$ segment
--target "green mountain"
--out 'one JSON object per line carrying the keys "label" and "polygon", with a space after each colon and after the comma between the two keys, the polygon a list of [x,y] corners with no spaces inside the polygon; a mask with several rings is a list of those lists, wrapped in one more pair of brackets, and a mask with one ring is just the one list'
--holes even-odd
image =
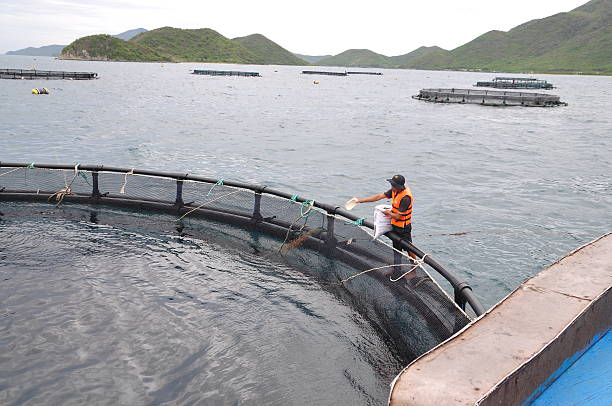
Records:
{"label": "green mountain", "polygon": [[123,34],[138,34],[125,41],[105,35],[94,36],[81,38],[68,46],[62,55],[61,59],[86,59],[105,60],[199,62],[220,63],[255,64],[306,65],[309,64],[259,33],[231,40],[211,29],[182,29],[170,27],[164,27],[149,31],[142,29],[132,30]]}
{"label": "green mountain", "polygon": [[312,64],[317,64],[320,60],[331,57],[333,55],[328,55],[316,56],[297,54],[297,53],[293,55],[295,55],[299,58],[304,60]]}
{"label": "green mountain", "polygon": [[75,41],[63,48],[60,59],[96,60],[107,61],[142,61],[146,62],[157,61],[172,61],[171,57],[163,54],[143,45],[122,40],[106,34],[101,34],[83,37]]}
{"label": "green mountain", "polygon": [[367,49],[351,49],[331,57],[319,60],[317,64],[321,66],[352,67],[375,67],[379,68],[392,67],[388,57],[374,52]]}
{"label": "green mountain", "polygon": [[425,47],[427,46],[422,46],[409,53],[402,55],[390,57],[391,65],[396,68],[401,68],[406,66],[410,64],[415,59],[432,53],[443,52],[448,52],[443,49],[437,46]]}
{"label": "green mountain", "polygon": [[546,18],[529,21],[506,32],[492,31],[482,35],[470,42],[450,51],[433,52],[414,59],[403,67],[422,69],[440,69],[524,72],[528,71],[570,73],[612,73],[612,0],[593,0],[569,12],[557,14]]}
{"label": "green mountain", "polygon": [[216,63],[261,64],[265,65],[266,61],[239,44],[208,28],[196,29],[182,29],[170,27],[164,27],[142,33],[132,38],[129,42],[145,46],[162,54],[171,55],[175,61],[207,62]]}
{"label": "green mountain", "polygon": [[301,59],[264,36],[260,34],[253,34],[248,36],[235,38],[231,40],[231,41],[240,45],[265,62],[265,64],[280,65],[294,65],[303,66],[309,64],[305,60]]}
{"label": "green mountain", "polygon": [[447,52],[437,46],[427,47],[423,46],[413,51],[403,55],[389,57],[366,49],[354,49],[345,51],[340,54],[322,59],[316,62],[318,65],[325,66],[350,67],[392,68],[401,68],[407,66],[415,59],[428,54],[442,51]]}

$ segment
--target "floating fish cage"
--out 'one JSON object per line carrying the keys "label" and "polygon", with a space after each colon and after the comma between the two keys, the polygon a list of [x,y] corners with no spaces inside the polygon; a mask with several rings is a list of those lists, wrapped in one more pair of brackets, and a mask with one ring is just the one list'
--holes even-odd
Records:
{"label": "floating fish cage", "polygon": [[553,85],[545,80],[540,80],[533,78],[497,77],[490,81],[479,81],[473,86],[480,87],[509,88],[518,88],[541,89],[553,89]]}
{"label": "floating fish cage", "polygon": [[31,80],[38,79],[56,79],[79,80],[89,80],[97,78],[98,74],[94,72],[77,72],[55,71],[32,70],[14,69],[0,69],[0,79],[27,79]]}
{"label": "floating fish cage", "polygon": [[382,73],[380,72],[376,72],[358,71],[347,71],[349,72],[345,72],[349,75],[382,75]]}
{"label": "floating fish cage", "polygon": [[307,71],[302,71],[302,74],[320,75],[337,76],[348,76],[348,73],[346,72],[323,71],[315,71],[305,70]]}
{"label": "floating fish cage", "polygon": [[[400,349],[412,357],[419,356],[463,328],[471,319],[465,311],[467,303],[477,316],[485,311],[467,284],[411,243],[390,232],[385,237],[373,238],[373,224],[337,206],[318,202],[265,186],[182,173],[173,173],[95,165],[75,165],[8,163],[0,162],[0,200],[5,217],[20,214],[19,205],[9,210],[6,202],[38,202],[50,205],[46,212],[54,212],[54,206],[63,206],[55,213],[59,216],[75,204],[92,209],[99,218],[103,207],[124,212],[127,223],[131,213],[138,212],[138,227],[142,221],[141,213],[160,213],[146,217],[146,221],[156,230],[205,239],[221,233],[235,239],[241,236],[252,239],[272,241],[270,255],[321,281],[324,289],[331,289],[359,307],[375,325],[387,332]],[[399,254],[390,245],[394,242],[419,257],[415,264],[403,251],[401,265],[393,259]],[[437,273],[451,286],[449,295],[429,273]],[[409,279],[405,276],[410,272],[414,277]]]}
{"label": "floating fish cage", "polygon": [[192,74],[200,75],[219,76],[233,76],[254,77],[260,77],[259,72],[234,71],[230,71],[208,70],[193,70]]}
{"label": "floating fish cage", "polygon": [[555,95],[536,93],[519,92],[484,90],[463,89],[421,89],[418,95],[412,96],[413,99],[437,103],[445,103],[476,104],[492,106],[515,106],[538,107],[546,107],[567,106],[567,103],[560,101],[560,97]]}

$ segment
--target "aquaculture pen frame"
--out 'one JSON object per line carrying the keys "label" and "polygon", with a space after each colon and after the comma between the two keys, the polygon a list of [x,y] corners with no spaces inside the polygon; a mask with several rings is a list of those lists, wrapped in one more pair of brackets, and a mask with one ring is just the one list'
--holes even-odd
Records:
{"label": "aquaculture pen frame", "polygon": [[[37,164],[0,162],[0,168],[30,168],[56,170],[73,170],[76,174],[80,171],[90,172],[92,180],[91,193],[87,194],[73,192],[63,196],[63,201],[125,207],[149,209],[178,214],[194,212],[201,216],[226,223],[243,225],[275,236],[284,236],[292,225],[269,218],[263,218],[261,211],[261,196],[268,195],[300,203],[308,203],[329,214],[327,231],[319,237],[309,237],[311,247],[324,252],[333,248],[336,242],[334,236],[334,220],[336,215],[350,221],[357,222],[364,227],[373,230],[374,226],[372,222],[364,220],[340,207],[314,201],[274,189],[266,186],[212,178],[184,173],[173,173],[148,170],[97,165],[85,165]],[[132,198],[119,194],[99,193],[99,176],[100,172],[128,175],[138,175],[176,180],[176,194],[173,201],[147,198]],[[252,213],[247,214],[229,209],[197,207],[183,200],[183,185],[185,181],[197,182],[212,185],[219,184],[255,193]],[[401,247],[417,256],[450,283],[454,291],[454,300],[463,310],[468,303],[478,317],[486,311],[474,294],[470,286],[411,243],[401,239],[396,233],[390,232],[386,234],[391,241],[399,243]],[[57,194],[58,190],[24,190],[0,188],[0,201],[5,200],[47,201],[50,197]],[[350,258],[351,252],[344,252]]]}
{"label": "aquaculture pen frame", "polygon": [[58,79],[81,80],[90,80],[99,78],[97,72],[80,72],[58,71],[51,71],[31,69],[0,69],[0,79],[30,80],[43,79]]}
{"label": "aquaculture pen frame", "polygon": [[411,96],[414,99],[429,102],[442,103],[477,104],[491,106],[514,106],[537,107],[548,107],[567,106],[568,104],[560,101],[560,97],[556,95],[539,93],[498,90],[464,89],[456,88],[429,88],[420,90],[418,95]]}

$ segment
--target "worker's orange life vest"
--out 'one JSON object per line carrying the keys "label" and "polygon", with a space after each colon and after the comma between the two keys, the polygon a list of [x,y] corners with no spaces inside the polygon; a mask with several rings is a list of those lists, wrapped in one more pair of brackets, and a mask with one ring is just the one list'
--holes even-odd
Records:
{"label": "worker's orange life vest", "polygon": [[[397,213],[401,215],[400,219],[391,218],[391,224],[395,226],[403,228],[407,225],[411,223],[413,201],[411,190],[407,185],[404,190],[398,191],[392,190],[392,213]],[[403,212],[399,210],[401,201],[404,196],[410,196],[410,204],[407,210]]]}

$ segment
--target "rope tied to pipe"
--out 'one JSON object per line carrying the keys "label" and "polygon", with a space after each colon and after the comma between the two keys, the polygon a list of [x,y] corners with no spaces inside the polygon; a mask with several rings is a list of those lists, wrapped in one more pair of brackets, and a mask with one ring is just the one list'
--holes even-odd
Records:
{"label": "rope tied to pipe", "polygon": [[205,197],[208,197],[216,186],[222,186],[224,185],[224,181],[223,179],[219,179],[209,190]]}
{"label": "rope tied to pipe", "polygon": [[404,277],[408,274],[413,271],[418,267],[422,267],[424,263],[425,259],[429,254],[426,253],[423,257],[419,259],[413,260],[415,262],[412,264],[407,264],[409,265],[413,265],[413,268],[412,268],[400,276],[398,278],[394,279],[391,277],[389,278],[391,282],[396,282]]}
{"label": "rope tied to pipe", "polygon": [[125,194],[125,188],[127,184],[128,180],[128,175],[133,175],[134,173],[135,168],[132,168],[128,173],[127,171],[124,178],[124,182],[120,188],[119,193],[121,194]]}
{"label": "rope tied to pipe", "polygon": [[[296,231],[298,233],[302,233],[307,224],[308,218],[314,211],[318,211],[314,207],[315,200],[308,200],[300,204],[300,213],[288,228],[285,238],[278,251],[278,255],[298,246],[307,238],[322,229],[314,229],[302,234],[293,241],[287,244],[292,231]],[[305,219],[303,225],[297,230],[293,230],[293,226],[301,219]],[[294,194],[291,199],[292,201],[297,203],[298,194]]]}
{"label": "rope tied to pipe", "polygon": [[360,218],[358,218],[358,219],[352,222],[352,224],[359,226],[363,226],[363,222],[367,219],[364,217]]}
{"label": "rope tied to pipe", "polygon": [[303,202],[300,207],[300,214],[302,218],[309,217],[314,206],[314,200],[309,200],[304,202]]}
{"label": "rope tied to pipe", "polygon": [[80,164],[78,162],[74,167],[74,175],[70,182],[68,183],[64,173],[65,188],[60,190],[49,196],[48,200],[50,201],[55,198],[58,203],[57,204],[58,207],[62,203],[65,196],[67,195],[71,195],[72,193],[71,187],[75,180],[79,176],[79,172],[78,168]]}

